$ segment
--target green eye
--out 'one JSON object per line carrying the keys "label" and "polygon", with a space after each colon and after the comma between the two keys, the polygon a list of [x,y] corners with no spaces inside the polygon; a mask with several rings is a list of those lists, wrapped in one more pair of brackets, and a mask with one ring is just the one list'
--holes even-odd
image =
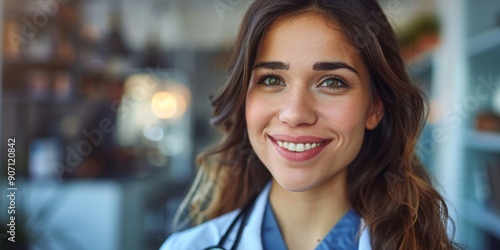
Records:
{"label": "green eye", "polygon": [[330,78],[330,79],[325,80],[322,85],[322,86],[329,87],[338,88],[345,87],[345,84],[339,79],[334,78]]}
{"label": "green eye", "polygon": [[281,80],[277,77],[273,76],[269,76],[264,79],[263,83],[267,85],[280,85],[282,84]]}
{"label": "green eye", "polygon": [[339,93],[345,91],[349,86],[349,85],[345,83],[346,82],[341,79],[337,77],[333,76],[326,79],[321,83],[320,87],[325,87],[330,91],[331,91],[335,93]]}

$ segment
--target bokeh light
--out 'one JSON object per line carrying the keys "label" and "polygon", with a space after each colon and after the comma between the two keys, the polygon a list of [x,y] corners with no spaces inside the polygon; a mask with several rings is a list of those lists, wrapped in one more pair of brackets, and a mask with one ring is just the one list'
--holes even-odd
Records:
{"label": "bokeh light", "polygon": [[162,119],[168,119],[173,117],[175,116],[178,109],[178,98],[169,92],[163,91],[155,94],[152,99],[151,104],[152,109],[154,114],[158,117]]}

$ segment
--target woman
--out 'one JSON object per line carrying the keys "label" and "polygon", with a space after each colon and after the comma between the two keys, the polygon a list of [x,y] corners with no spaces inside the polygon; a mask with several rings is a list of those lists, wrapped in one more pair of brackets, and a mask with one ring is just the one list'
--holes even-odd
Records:
{"label": "woman", "polygon": [[213,123],[224,134],[219,144],[198,156],[199,172],[181,211],[188,211],[189,219],[199,226],[170,236],[161,249],[206,249],[214,246],[231,249],[455,249],[446,232],[448,216],[445,201],[432,186],[430,178],[415,154],[416,143],[425,120],[425,101],[421,92],[411,84],[404,67],[394,33],[376,0],[257,0],[250,7],[243,21],[235,48],[228,78],[218,96],[212,100],[214,107]]}

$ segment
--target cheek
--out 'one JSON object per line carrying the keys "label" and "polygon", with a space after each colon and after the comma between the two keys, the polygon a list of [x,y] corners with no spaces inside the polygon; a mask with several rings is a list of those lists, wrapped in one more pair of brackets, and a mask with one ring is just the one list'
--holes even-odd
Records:
{"label": "cheek", "polygon": [[335,130],[345,136],[352,135],[352,134],[360,131],[364,131],[364,126],[366,118],[366,105],[355,100],[349,100],[351,99],[336,103],[333,108],[324,108],[323,111],[324,116]]}
{"label": "cheek", "polygon": [[270,118],[269,109],[265,108],[270,106],[266,101],[251,92],[247,94],[246,100],[245,113],[245,118],[247,123],[248,133],[250,137],[254,137],[258,135],[259,131],[263,129],[265,125]]}

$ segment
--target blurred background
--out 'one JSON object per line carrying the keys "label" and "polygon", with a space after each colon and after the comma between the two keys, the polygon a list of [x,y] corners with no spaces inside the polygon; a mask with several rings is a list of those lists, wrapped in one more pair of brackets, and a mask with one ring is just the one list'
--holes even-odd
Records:
{"label": "blurred background", "polygon": [[[0,229],[0,249],[157,249],[171,232],[172,219],[195,174],[194,156],[217,139],[219,135],[209,125],[211,110],[208,98],[224,80],[231,48],[244,13],[251,0],[1,0],[0,5],[1,55],[0,62],[1,114]],[[450,211],[456,223],[455,239],[472,249],[500,249],[500,1],[496,0],[379,0],[396,29],[410,75],[429,95],[431,111],[417,150],[451,205]],[[7,164],[9,138],[15,138],[16,244],[7,244],[8,200]]]}

